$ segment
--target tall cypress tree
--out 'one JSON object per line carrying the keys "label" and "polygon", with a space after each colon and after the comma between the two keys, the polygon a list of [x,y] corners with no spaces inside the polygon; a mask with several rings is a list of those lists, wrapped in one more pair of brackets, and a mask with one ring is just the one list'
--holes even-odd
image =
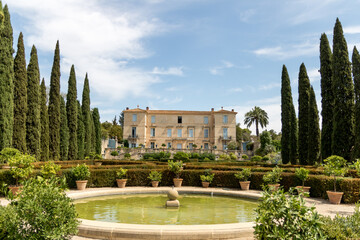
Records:
{"label": "tall cypress tree", "polygon": [[67,118],[68,122],[69,134],[69,146],[68,157],[71,161],[77,159],[78,149],[78,139],[77,135],[78,121],[78,113],[77,98],[76,77],[74,65],[72,65],[69,78],[68,85],[68,89],[66,105]]}
{"label": "tall cypress tree", "polygon": [[44,79],[43,78],[41,83],[40,90],[40,118],[41,132],[40,137],[41,135],[40,148],[40,160],[43,161],[48,161],[49,159],[49,123],[48,112],[47,103],[46,88]]}
{"label": "tall cypress tree", "polygon": [[292,102],[291,111],[291,122],[290,141],[290,145],[291,143],[290,150],[290,156],[291,164],[295,165],[296,163],[297,165],[298,153],[298,121],[296,115],[295,109],[293,104]]}
{"label": "tall cypress tree", "polygon": [[26,132],[27,150],[29,154],[35,155],[38,160],[40,157],[40,133],[41,129],[40,128],[40,100],[39,91],[40,77],[38,61],[37,51],[34,45],[31,51],[31,55],[30,60],[27,71],[28,83],[27,88],[27,92],[28,100],[27,102],[28,108],[26,120]]}
{"label": "tall cypress tree", "polygon": [[309,129],[308,134],[308,163],[309,165],[313,165],[320,160],[320,131],[319,122],[318,109],[317,107],[315,93],[312,86],[311,87],[310,91],[309,108],[309,121],[308,125]]}
{"label": "tall cypress tree", "polygon": [[90,116],[91,132],[91,152],[95,152],[96,150],[95,151],[96,145],[96,136],[95,127],[93,119],[93,110],[90,111]]}
{"label": "tall cypress tree", "polygon": [[321,158],[324,159],[332,155],[331,144],[332,140],[333,122],[333,114],[334,100],[334,96],[332,88],[332,54],[329,43],[327,37],[325,33],[322,33],[320,41],[320,63],[321,85],[322,107],[322,119],[321,142]]}
{"label": "tall cypress tree", "polygon": [[286,164],[290,161],[291,143],[290,139],[291,133],[291,114],[292,96],[291,92],[290,79],[285,65],[284,64],[282,69],[281,84],[281,115],[282,131],[281,142],[282,150],[281,148],[282,161],[285,165]]}
{"label": "tall cypress tree", "polygon": [[358,51],[356,47],[354,47],[353,52],[352,59],[354,84],[355,92],[355,143],[352,158],[354,160],[358,158],[360,158],[360,56]]}
{"label": "tall cypress tree", "polygon": [[14,70],[13,66],[14,62],[13,55],[14,52],[13,47],[13,32],[11,24],[10,15],[7,5],[5,5],[4,10],[0,9],[4,17],[3,17],[0,29],[0,150],[6,147],[12,147],[13,127],[14,120],[13,117],[13,108],[14,94],[13,96],[14,87],[13,83],[14,79]]}
{"label": "tall cypress tree", "polygon": [[64,98],[61,95],[60,97],[60,142],[60,159],[63,160],[68,160],[69,138],[69,132],[67,118],[66,107]]}
{"label": "tall cypress tree", "polygon": [[94,108],[93,111],[93,118],[95,133],[95,151],[97,154],[101,154],[101,129],[100,116],[98,108]]}
{"label": "tall cypress tree", "polygon": [[332,145],[332,154],[341,156],[350,161],[351,153],[351,149],[354,144],[354,88],[351,75],[351,65],[349,59],[347,45],[339,19],[337,19],[334,27],[333,42],[333,68],[332,66],[333,78],[332,87],[334,94],[333,122]]}
{"label": "tall cypress tree", "polygon": [[78,111],[78,123],[77,134],[78,152],[77,159],[79,160],[83,160],[84,158],[84,151],[85,153],[84,146],[85,131],[84,127],[82,110],[81,105],[79,101],[77,101]]}
{"label": "tall cypress tree", "polygon": [[298,146],[299,160],[300,164],[304,165],[308,165],[308,144],[309,129],[308,125],[309,119],[309,110],[310,88],[310,83],[304,63],[302,63],[300,67],[298,88],[299,94],[299,133],[298,131],[299,136],[298,141],[299,139],[299,148]]}
{"label": "tall cypress tree", "polygon": [[82,109],[84,128],[84,135],[85,133],[84,141],[84,145],[85,153],[84,151],[85,156],[89,156],[89,155],[91,151],[91,129],[92,131],[91,123],[90,102],[90,93],[88,76],[87,73],[84,82],[84,86],[82,96]]}
{"label": "tall cypress tree", "polygon": [[27,102],[27,76],[25,55],[25,51],[22,32],[20,32],[17,47],[17,51],[14,62],[14,117],[13,140],[13,147],[17,149],[21,152],[25,153],[27,152],[26,143],[26,124]]}
{"label": "tall cypress tree", "polygon": [[50,159],[55,160],[59,160],[60,156],[60,96],[60,56],[59,41],[57,41],[51,75],[50,89],[49,100],[48,112],[49,118],[49,155]]}

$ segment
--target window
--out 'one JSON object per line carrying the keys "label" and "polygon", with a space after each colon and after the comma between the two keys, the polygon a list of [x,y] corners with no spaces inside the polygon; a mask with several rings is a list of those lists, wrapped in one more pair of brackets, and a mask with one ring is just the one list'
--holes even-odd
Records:
{"label": "window", "polygon": [[177,144],[177,149],[182,149],[182,144]]}
{"label": "window", "polygon": [[137,121],[137,114],[133,114],[132,117],[132,121],[135,122]]}
{"label": "window", "polygon": [[178,129],[177,135],[178,137],[182,137],[182,129]]}
{"label": "window", "polygon": [[153,137],[155,137],[155,128],[151,128],[150,136]]}
{"label": "window", "polygon": [[171,143],[169,141],[167,144],[167,148],[170,149],[171,147]]}
{"label": "window", "polygon": [[227,150],[227,145],[225,144],[223,144],[223,150]]}
{"label": "window", "polygon": [[131,148],[136,148],[137,146],[137,144],[135,143],[131,143]]}
{"label": "window", "polygon": [[194,129],[189,129],[189,133],[188,131],[189,136],[187,137],[193,138],[194,136]]}
{"label": "window", "polygon": [[180,123],[181,125],[182,121],[182,116],[178,116],[178,123]]}
{"label": "window", "polygon": [[206,128],[204,130],[204,138],[208,138],[209,136],[209,130],[210,129]]}
{"label": "window", "polygon": [[193,149],[193,143],[189,143],[189,149]]}
{"label": "window", "polygon": [[208,124],[208,117],[206,117],[208,116],[204,117],[204,124]]}
{"label": "window", "polygon": [[204,143],[204,149],[209,149],[209,144],[208,143]]}
{"label": "window", "polygon": [[228,128],[223,128],[223,137],[224,139],[228,139]]}
{"label": "window", "polygon": [[167,137],[171,137],[172,135],[172,129],[167,129]]}
{"label": "window", "polygon": [[154,142],[150,142],[150,148],[153,149],[155,148],[155,143]]}
{"label": "window", "polygon": [[155,123],[155,116],[151,116],[151,123]]}
{"label": "window", "polygon": [[132,127],[132,138],[136,138],[136,127]]}
{"label": "window", "polygon": [[223,115],[223,123],[226,124],[228,123],[228,115]]}

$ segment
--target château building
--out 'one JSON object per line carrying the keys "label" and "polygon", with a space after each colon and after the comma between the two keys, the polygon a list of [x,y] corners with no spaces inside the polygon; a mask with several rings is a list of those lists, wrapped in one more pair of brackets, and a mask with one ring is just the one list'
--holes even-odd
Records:
{"label": "ch\u00e2teau building", "polygon": [[168,110],[158,110],[140,109],[139,107],[134,109],[127,108],[123,111],[124,115],[124,120],[123,139],[128,140],[130,147],[136,147],[143,146],[146,148],[163,148],[186,149],[193,149],[195,144],[198,149],[216,149],[223,150],[227,149],[227,144],[232,141],[236,141],[236,112],[222,109],[216,112],[212,107],[211,111],[190,111]]}

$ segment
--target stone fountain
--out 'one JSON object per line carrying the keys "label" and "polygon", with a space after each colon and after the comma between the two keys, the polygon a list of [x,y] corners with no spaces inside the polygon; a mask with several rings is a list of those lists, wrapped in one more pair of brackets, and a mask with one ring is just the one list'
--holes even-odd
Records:
{"label": "stone fountain", "polygon": [[179,195],[177,190],[174,189],[174,186],[173,188],[169,190],[167,194],[169,199],[169,200],[166,201],[166,207],[178,207],[180,206],[180,202],[177,199]]}

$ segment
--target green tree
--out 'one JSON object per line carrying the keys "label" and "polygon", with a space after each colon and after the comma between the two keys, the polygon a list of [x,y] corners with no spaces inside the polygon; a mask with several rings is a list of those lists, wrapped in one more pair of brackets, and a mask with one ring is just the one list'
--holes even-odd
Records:
{"label": "green tree", "polygon": [[40,90],[40,118],[41,132],[40,137],[41,135],[40,148],[40,160],[43,161],[48,161],[49,159],[49,121],[48,114],[47,101],[46,88],[44,79],[43,78],[41,83]]}
{"label": "green tree", "polygon": [[61,95],[60,102],[60,114],[61,112],[60,121],[60,159],[63,160],[68,160],[69,139],[69,131],[68,126],[66,109],[65,102],[64,98]]}
{"label": "green tree", "polygon": [[296,118],[294,123],[293,115],[295,111],[293,103],[290,80],[287,69],[285,65],[283,65],[282,72],[281,83],[282,81],[281,94],[281,116],[282,128],[281,145],[282,151],[281,149],[282,161],[285,165],[286,164],[291,161],[291,163],[296,163],[296,156],[297,148],[296,139],[294,145],[294,134],[296,138],[297,133],[296,128]]}
{"label": "green tree", "polygon": [[292,109],[291,116],[291,129],[290,142],[291,140],[290,156],[291,164],[297,164],[298,154],[298,119],[296,118],[296,114],[294,106]]}
{"label": "green tree", "polygon": [[300,67],[299,78],[299,85],[298,89],[299,93],[299,131],[298,133],[299,137],[298,139],[299,143],[298,150],[299,156],[299,160],[300,164],[304,165],[308,165],[308,147],[309,125],[308,127],[309,119],[309,111],[310,89],[310,83],[304,63],[302,63]]}
{"label": "green tree", "polygon": [[14,84],[13,86],[14,76],[14,70],[13,66],[14,62],[13,55],[14,52],[13,47],[13,30],[11,24],[10,15],[7,4],[2,11],[0,6],[0,12],[2,16],[1,22],[0,33],[0,114],[0,150],[4,148],[12,146],[13,128],[14,119],[13,118]]}
{"label": "green tree", "polygon": [[332,139],[333,123],[333,114],[334,100],[334,96],[332,88],[332,54],[328,40],[328,39],[325,33],[322,33],[320,41],[320,63],[321,85],[322,107],[322,119],[321,142],[321,158],[324,159],[332,155],[331,144]]}
{"label": "green tree", "polygon": [[23,153],[27,153],[26,142],[26,123],[27,101],[27,76],[25,55],[25,51],[22,32],[20,32],[18,40],[17,48],[17,52],[14,61],[14,116],[13,139],[13,146],[17,149]]}
{"label": "green tree", "polygon": [[101,134],[101,129],[100,116],[98,108],[94,108],[93,111],[93,119],[95,131],[95,151],[97,154],[101,154],[101,139],[102,141]]}
{"label": "green tree", "polygon": [[354,83],[355,95],[355,143],[353,152],[352,157],[353,160],[360,158],[360,56],[358,51],[356,47],[354,47],[353,52],[352,59]]}
{"label": "green tree", "polygon": [[90,117],[91,133],[91,151],[89,152],[95,152],[96,142],[96,138],[95,127],[93,119],[93,110],[91,110],[90,113]]}
{"label": "green tree", "polygon": [[90,91],[89,84],[88,75],[86,74],[84,82],[84,86],[82,96],[82,109],[84,128],[84,147],[85,153],[84,151],[85,156],[89,156],[89,155],[91,151],[91,122],[90,103]]}
{"label": "green tree", "polygon": [[77,101],[78,111],[78,123],[77,134],[78,152],[77,159],[79,160],[83,160],[84,158],[84,127],[82,109],[79,101]]}
{"label": "green tree", "polygon": [[77,135],[78,121],[78,113],[77,98],[76,77],[74,65],[72,65],[69,78],[68,85],[68,89],[66,105],[67,118],[68,122],[69,136],[69,146],[68,157],[71,161],[77,159],[78,149],[78,139]]}
{"label": "green tree", "polygon": [[49,118],[49,147],[50,159],[55,160],[59,160],[60,156],[60,96],[60,56],[59,41],[57,41],[54,56],[54,58],[51,75],[50,89],[49,100],[48,112]]}
{"label": "green tree", "polygon": [[334,94],[333,122],[332,145],[332,154],[344,157],[346,159],[350,159],[351,155],[351,149],[354,144],[354,88],[351,75],[351,65],[349,59],[347,45],[339,19],[337,19],[334,27],[333,42],[333,63],[332,68],[333,78],[332,87]]}
{"label": "green tree", "polygon": [[28,107],[26,121],[26,132],[27,150],[30,155],[35,155],[36,159],[40,159],[40,99],[39,92],[40,77],[38,61],[37,51],[34,45],[31,51],[31,55],[29,64],[27,70],[28,83],[27,88],[27,105]]}
{"label": "green tree", "polygon": [[309,108],[309,121],[308,125],[309,129],[308,142],[308,164],[313,165],[320,160],[320,134],[319,119],[317,106],[316,101],[315,93],[312,86],[311,87],[310,91]]}
{"label": "green tree", "polygon": [[267,114],[264,110],[259,107],[255,106],[253,109],[245,114],[244,124],[248,126],[246,127],[250,127],[253,123],[255,123],[256,129],[256,135],[259,136],[259,123],[262,128],[267,126],[268,122],[269,123]]}

